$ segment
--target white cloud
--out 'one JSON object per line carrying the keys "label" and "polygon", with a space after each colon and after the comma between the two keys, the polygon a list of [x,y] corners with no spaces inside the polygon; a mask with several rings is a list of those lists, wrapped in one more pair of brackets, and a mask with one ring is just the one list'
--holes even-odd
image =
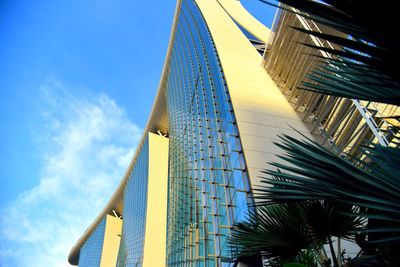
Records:
{"label": "white cloud", "polygon": [[139,127],[129,120],[125,111],[104,93],[94,94],[86,90],[78,95],[70,92],[75,91],[54,80],[45,83],[41,88],[45,109],[43,113],[43,122],[39,124],[40,132],[39,139],[42,170],[39,184],[21,195],[3,211],[0,220],[0,267],[39,267],[48,266],[57,267],[70,266],[67,262],[67,255],[78,238],[103,207],[118,184],[131,158],[142,131]]}

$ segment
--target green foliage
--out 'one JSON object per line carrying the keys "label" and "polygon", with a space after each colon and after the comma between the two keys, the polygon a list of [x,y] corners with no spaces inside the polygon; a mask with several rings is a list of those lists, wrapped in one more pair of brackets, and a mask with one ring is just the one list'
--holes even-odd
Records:
{"label": "green foliage", "polygon": [[303,250],[299,253],[298,258],[300,263],[307,267],[318,267],[317,260],[317,255],[315,251],[314,250],[306,249],[304,250]]}
{"label": "green foliage", "polygon": [[231,243],[238,252],[238,257],[249,256],[256,254],[260,252],[271,261],[281,265],[296,258],[300,251],[314,245],[316,241],[311,236],[308,229],[304,224],[301,215],[301,207],[297,205],[286,205],[271,205],[258,207],[256,211],[249,214],[249,218],[248,222],[239,223],[236,228],[231,239]]}
{"label": "green foliage", "polygon": [[374,258],[374,261],[385,262],[396,264],[400,250],[400,176],[397,168],[400,158],[400,150],[378,146],[373,148],[366,148],[373,163],[364,162],[361,169],[348,161],[340,158],[318,144],[310,140],[300,140],[284,135],[278,144],[287,154],[280,157],[288,164],[270,163],[279,169],[275,171],[269,170],[263,171],[270,176],[261,178],[265,185],[256,189],[256,212],[250,214],[249,221],[238,225],[234,232],[231,243],[236,245],[239,258],[261,252],[263,256],[280,265],[287,262],[300,261],[299,256],[304,249],[316,250],[323,244],[329,243],[332,236],[356,241],[363,250],[363,256],[357,260]]}
{"label": "green foliage", "polygon": [[300,262],[312,266],[311,262],[315,262],[315,255],[322,245],[328,242],[332,236],[351,239],[349,231],[360,229],[363,224],[363,220],[353,215],[354,209],[351,205],[335,201],[322,201],[313,200],[293,203],[286,203],[258,206],[254,212],[250,214],[247,222],[239,223],[233,233],[231,243],[238,252],[238,257],[251,256],[260,252],[274,264],[280,266],[285,263],[292,262]]}
{"label": "green foliage", "polygon": [[365,163],[364,169],[358,168],[348,161],[338,157],[315,142],[311,141],[297,140],[289,136],[283,135],[280,143],[275,143],[287,152],[285,156],[279,156],[289,164],[270,163],[281,170],[267,170],[263,172],[272,176],[272,178],[265,177],[262,182],[266,185],[258,190],[257,199],[260,199],[262,204],[292,201],[301,201],[313,199],[331,199],[362,207],[363,211],[358,212],[359,216],[377,221],[384,221],[390,224],[385,226],[366,229],[364,231],[387,233],[386,241],[393,240],[400,240],[400,179],[399,170],[391,164],[400,160],[400,150],[382,147],[369,148],[374,164]]}

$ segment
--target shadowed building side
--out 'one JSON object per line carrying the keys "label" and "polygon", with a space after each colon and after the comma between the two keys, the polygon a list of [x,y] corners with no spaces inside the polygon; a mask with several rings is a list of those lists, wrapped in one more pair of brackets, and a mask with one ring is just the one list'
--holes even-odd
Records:
{"label": "shadowed building side", "polygon": [[80,253],[79,262],[79,266],[101,266],[99,267],[113,266],[115,265],[119,247],[120,241],[122,221],[121,219],[108,215],[106,215],[101,222],[90,236],[86,241],[81,248]]}

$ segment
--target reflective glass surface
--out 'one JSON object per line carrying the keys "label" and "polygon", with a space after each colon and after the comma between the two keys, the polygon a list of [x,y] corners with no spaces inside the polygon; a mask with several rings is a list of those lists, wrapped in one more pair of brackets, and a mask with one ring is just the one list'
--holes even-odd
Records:
{"label": "reflective glass surface", "polygon": [[229,94],[216,50],[206,24],[196,4],[191,0],[182,0],[169,68],[166,92],[169,121],[169,137],[170,141],[169,160],[169,185],[167,243],[167,262],[169,266],[231,266],[231,256],[227,243],[233,224],[243,219],[248,207],[250,193],[247,173],[235,119]]}
{"label": "reflective glass surface", "polygon": [[117,266],[142,266],[143,260],[144,237],[145,231],[146,211],[148,172],[148,139],[146,138],[141,148],[135,163],[132,168],[128,182],[124,190],[124,201],[123,220],[122,237],[117,262]]}
{"label": "reflective glass surface", "polygon": [[96,267],[100,266],[104,237],[106,223],[106,219],[104,218],[90,236],[81,248],[80,250],[78,266],[83,267]]}

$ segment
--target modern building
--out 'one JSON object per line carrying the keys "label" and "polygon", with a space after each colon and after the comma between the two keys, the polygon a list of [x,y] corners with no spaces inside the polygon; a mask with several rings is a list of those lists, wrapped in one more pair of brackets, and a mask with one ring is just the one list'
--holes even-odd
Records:
{"label": "modern building", "polygon": [[[314,106],[304,115],[307,105],[293,86],[288,101],[282,91],[296,72],[288,73],[287,68],[297,67],[292,53],[280,54],[283,48],[291,46],[282,39],[288,29],[274,28],[274,34],[250,15],[237,0],[178,0],[167,53],[155,101],[142,138],[134,156],[119,186],[106,206],[73,247],[68,259],[71,264],[82,266],[232,266],[232,256],[227,241],[234,224],[244,219],[253,202],[252,191],[259,183],[260,171],[268,167],[267,162],[282,162],[277,155],[282,153],[273,143],[282,134],[311,136],[316,127],[331,126],[326,119],[314,124],[306,120],[313,114],[317,119],[316,111],[325,109]],[[278,13],[275,26],[285,23],[286,15]],[[293,98],[302,105],[292,107]],[[320,106],[323,102],[307,96]],[[325,136],[315,138],[323,140],[333,137]]]}

